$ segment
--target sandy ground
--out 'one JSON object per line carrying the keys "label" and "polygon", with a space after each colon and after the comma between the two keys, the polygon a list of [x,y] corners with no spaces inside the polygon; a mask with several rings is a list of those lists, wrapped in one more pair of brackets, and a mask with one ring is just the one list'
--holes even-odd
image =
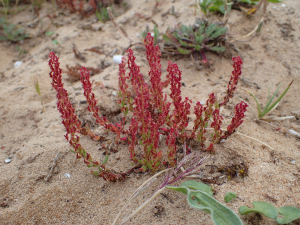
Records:
{"label": "sandy ground", "polygon": [[[67,64],[72,67],[77,63],[86,66],[102,68],[102,72],[92,77],[92,80],[100,82],[106,87],[97,86],[94,90],[98,100],[101,114],[116,122],[120,117],[114,93],[117,91],[118,67],[112,60],[111,54],[121,54],[129,45],[129,40],[122,35],[111,22],[102,23],[97,21],[95,15],[82,20],[78,14],[71,14],[66,10],[54,10],[51,4],[45,3],[38,14],[44,23],[26,30],[34,37],[25,41],[19,46],[29,52],[20,56],[16,50],[16,45],[0,42],[0,49],[0,194],[0,224],[110,224],[135,189],[152,175],[134,172],[126,181],[112,183],[93,177],[82,161],[76,159],[64,137],[65,132],[56,104],[55,90],[51,88],[48,63],[48,52],[55,51],[60,58],[61,66],[65,72]],[[247,116],[239,132],[257,139],[272,147],[272,149],[258,142],[238,135],[234,135],[216,148],[216,154],[202,153],[210,158],[203,167],[203,174],[212,179],[202,179],[205,183],[213,186],[215,193],[214,197],[222,203],[226,192],[231,191],[237,193],[238,198],[227,205],[236,212],[241,205],[251,206],[251,201],[269,201],[277,207],[291,205],[300,208],[300,141],[287,130],[292,129],[300,133],[299,74],[300,50],[300,0],[286,0],[285,5],[277,4],[269,4],[264,24],[260,33],[250,41],[242,42],[234,42],[241,52],[233,52],[234,56],[241,55],[244,62],[242,80],[235,95],[249,102],[256,112],[255,101],[242,89],[251,90],[263,104],[266,100],[269,85],[273,92],[281,81],[282,91],[294,78],[294,83],[277,108],[270,114],[276,116],[297,116],[293,119],[268,124],[254,122],[255,114],[249,109]],[[214,92],[223,97],[232,70],[231,59],[208,53],[208,60],[213,64],[209,67],[199,70],[191,64],[191,58],[168,58],[178,64],[183,73],[182,80],[185,84],[182,88],[182,94],[191,98],[193,102],[206,100],[209,93]],[[211,224],[210,215],[190,208],[182,194],[168,190],[164,192],[165,196],[160,195],[127,224]],[[152,18],[157,23],[161,34],[176,23],[191,24],[195,22],[194,8],[188,6],[195,1],[173,0],[175,1],[162,1]],[[137,42],[141,40],[140,34],[147,23],[152,31],[154,26],[151,21],[139,18],[133,12],[146,16],[150,15],[156,1],[142,1],[127,0],[127,8],[115,20],[126,31],[130,38]],[[64,84],[81,121],[89,121],[95,133],[104,134],[101,128],[93,125],[93,119],[87,110],[80,81],[70,82],[64,72]],[[240,38],[254,29],[263,15],[262,8],[253,17],[247,18],[242,12],[233,10],[229,15],[228,20],[231,35],[240,40],[250,40]],[[126,145],[119,145],[116,152],[111,152],[107,166],[116,171],[125,171],[132,167],[128,150]],[[96,142],[87,137],[81,137],[82,145],[100,162],[104,157],[102,145],[114,137],[107,135],[107,141]],[[238,177],[230,179],[217,171],[217,167],[241,164],[248,168],[248,175],[244,178]],[[29,8],[8,19],[14,23],[21,22],[27,24],[34,22],[34,13]],[[245,224],[275,224],[274,221],[251,214],[241,217]],[[131,206],[135,208],[151,195],[152,191],[156,190],[164,178],[160,177],[153,186],[139,196]],[[143,49],[133,48],[142,72],[146,75],[148,67]],[[45,106],[45,113],[33,84],[34,77],[38,78]],[[86,62],[80,61],[73,56],[73,42],[85,56]],[[50,181],[44,181],[58,153],[57,165]],[[234,105],[241,100],[235,97],[223,112],[225,116],[230,114]],[[107,55],[101,55],[83,50],[97,46]],[[174,5],[178,15],[176,19],[170,15],[164,15]],[[163,72],[167,67],[167,58],[161,60]],[[43,34],[46,30],[55,32],[52,38]],[[24,62],[17,68],[13,68],[16,61]],[[58,15],[51,21],[46,15]],[[59,45],[53,44],[52,39],[58,40]],[[216,16],[212,15],[210,19],[217,22]],[[11,163],[5,163],[4,159],[11,159]],[[226,117],[225,124],[230,121],[230,117]],[[200,151],[197,147],[192,151]]]}

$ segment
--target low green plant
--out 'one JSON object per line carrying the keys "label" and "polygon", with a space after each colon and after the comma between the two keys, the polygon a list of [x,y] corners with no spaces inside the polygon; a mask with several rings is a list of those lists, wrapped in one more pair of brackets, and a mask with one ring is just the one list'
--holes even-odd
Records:
{"label": "low green plant", "polygon": [[[237,2],[241,2],[250,4],[255,5],[259,3],[259,0],[237,0]],[[280,3],[283,1],[281,0],[267,0],[267,2],[274,3]]]}
{"label": "low green plant", "polygon": [[[196,209],[199,209],[206,212],[211,214],[211,217],[215,225],[228,225],[243,224],[240,218],[230,209],[213,198],[213,194],[210,186],[206,185],[206,184],[191,180],[182,183],[180,187],[169,186],[165,186],[170,189],[181,192],[187,195],[187,201],[190,206]],[[300,219],[300,209],[292,206],[286,206],[278,208],[275,207],[270,203],[262,201],[256,201],[252,202],[254,208],[249,208],[246,206],[241,206],[239,209],[239,214],[244,215],[251,213],[258,213],[275,220],[279,224],[287,224],[295,220]],[[236,193],[228,192],[224,198],[224,202],[228,202],[235,198],[236,198]]]}
{"label": "low green plant", "polygon": [[206,15],[210,12],[218,13],[227,14],[231,11],[233,5],[236,4],[243,3],[251,5],[260,5],[265,2],[278,3],[283,2],[280,0],[235,0],[197,0],[196,2],[201,10]]}
{"label": "low green plant", "polygon": [[227,203],[231,201],[236,198],[237,194],[236,196],[236,193],[231,192],[227,192],[224,198],[224,201]]}
{"label": "low green plant", "polygon": [[281,86],[281,82],[279,85],[277,89],[271,98],[270,92],[270,88],[268,89],[268,93],[267,102],[263,110],[261,109],[260,104],[255,96],[255,95],[248,91],[247,92],[253,97],[256,102],[258,111],[258,119],[263,119],[263,117],[275,109],[278,105],[280,101],[284,96],[287,92],[291,86],[293,82],[294,81],[292,81],[285,90],[278,98],[272,105],[272,103],[279,90]]}
{"label": "low green plant", "polygon": [[[258,213],[275,220],[279,224],[287,224],[291,222],[300,218],[300,209],[297,208],[292,206],[287,206],[281,207],[278,209],[271,204],[271,203],[260,201],[254,201],[252,203],[254,207],[255,208],[248,208],[247,206],[243,206],[239,208],[239,212],[241,215],[245,215],[253,212]],[[282,215],[281,216],[280,218],[278,214]]]}
{"label": "low green plant", "polygon": [[210,213],[211,218],[216,225],[241,225],[243,224],[240,218],[229,208],[222,204],[212,197],[211,187],[205,184],[195,181],[191,180],[183,183],[179,187],[171,186],[166,187],[172,190],[177,191],[187,195],[187,201],[190,206],[197,209]]}
{"label": "low green plant", "polygon": [[25,33],[25,29],[18,26],[14,24],[9,24],[6,20],[5,18],[1,18],[0,21],[0,41],[6,41],[17,42],[31,37],[29,35]]}
{"label": "low green plant", "polygon": [[106,22],[106,21],[110,20],[109,14],[108,13],[107,8],[100,3],[99,4],[98,9],[95,11],[97,12],[95,12],[98,19],[99,20],[102,22]]}
{"label": "low green plant", "polygon": [[173,30],[167,30],[166,34],[163,35],[163,39],[166,45],[176,49],[179,53],[184,54],[193,54],[194,58],[200,52],[202,59],[203,63],[207,63],[207,59],[204,51],[211,51],[219,53],[226,51],[225,43],[226,45],[226,40],[225,36],[228,29],[222,25],[215,23],[210,22],[206,20],[197,19],[194,26],[190,26],[182,25],[177,27]]}

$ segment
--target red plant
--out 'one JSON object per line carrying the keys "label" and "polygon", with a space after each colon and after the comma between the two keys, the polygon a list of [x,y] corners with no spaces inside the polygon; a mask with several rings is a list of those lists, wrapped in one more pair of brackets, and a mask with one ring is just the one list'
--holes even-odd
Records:
{"label": "red plant", "polygon": [[[77,153],[77,158],[83,157],[85,163],[89,167],[98,167],[99,171],[92,171],[93,174],[104,178],[105,180],[114,181],[120,180],[125,178],[127,174],[122,174],[118,175],[111,172],[107,171],[104,165],[105,162],[101,164],[98,162],[93,160],[90,154],[86,152],[84,148],[79,143],[80,138],[78,135],[81,129],[81,124],[76,115],[75,110],[72,105],[68,97],[68,93],[64,88],[62,81],[62,71],[59,66],[58,58],[52,51],[49,55],[50,59],[49,64],[51,71],[49,74],[52,79],[52,83],[53,88],[57,91],[57,107],[60,113],[62,118],[62,122],[66,129],[67,133],[65,137],[69,142],[74,149],[73,153]],[[85,96],[87,97],[89,104],[89,110],[91,111],[98,112],[98,108],[94,106],[97,104],[94,96],[91,92],[91,85],[89,81],[89,74],[84,67],[81,72],[83,84],[85,92]]]}
{"label": "red plant", "polygon": [[[122,121],[118,124],[113,124],[103,117],[99,117],[97,103],[92,90],[89,73],[84,67],[81,71],[81,83],[82,81],[85,96],[89,105],[88,110],[93,113],[97,123],[107,129],[117,134],[116,143],[120,140],[128,140],[130,156],[133,161],[141,165],[140,169],[143,171],[149,170],[155,172],[161,167],[160,163],[164,157],[164,153],[160,148],[160,140],[165,138],[168,149],[166,156],[169,162],[165,164],[175,167],[177,160],[177,150],[176,141],[183,143],[187,140],[197,140],[201,145],[203,150],[214,152],[214,144],[219,143],[221,139],[227,139],[242,124],[247,105],[246,103],[242,102],[237,105],[235,115],[224,133],[222,132],[221,127],[223,118],[220,114],[219,107],[214,93],[209,94],[205,107],[197,102],[194,108],[194,113],[196,118],[193,122],[195,127],[190,131],[186,129],[188,125],[192,101],[188,98],[183,99],[181,93],[181,72],[175,63],[169,62],[167,70],[167,80],[161,81],[161,64],[159,56],[161,55],[158,47],[153,45],[153,39],[149,33],[144,41],[146,48],[146,53],[150,68],[149,74],[151,82],[147,83],[140,71],[139,67],[135,62],[135,57],[131,48],[127,52],[127,57],[123,57],[122,63],[119,64],[119,98],[118,102],[124,115]],[[107,180],[115,181],[124,178],[126,174],[117,175],[112,173],[105,169],[104,165],[92,160],[91,156],[86,152],[79,143],[79,136],[77,135],[80,131],[81,125],[69,100],[68,95],[62,84],[61,77],[62,70],[59,67],[58,59],[54,53],[49,53],[50,59],[49,63],[51,70],[50,75],[53,80],[52,85],[57,90],[58,108],[62,115],[63,123],[67,130],[66,138],[74,148],[77,155],[83,157],[86,164],[90,167],[98,167],[100,171],[93,171],[94,175],[100,176]],[[236,88],[241,71],[242,60],[238,57],[233,59],[234,63],[234,68],[228,88],[226,97],[221,105],[226,105]],[[205,149],[206,136],[207,128],[209,124],[214,130],[209,146]],[[170,96],[171,102],[167,102],[167,95],[163,93],[163,89],[170,85],[171,92]],[[128,129],[125,129],[125,118],[130,110],[132,116]],[[141,153],[137,153],[136,148],[137,146],[144,151]],[[210,118],[214,119],[210,124]],[[119,137],[122,133],[125,137]],[[170,110],[172,104],[174,109]]]}

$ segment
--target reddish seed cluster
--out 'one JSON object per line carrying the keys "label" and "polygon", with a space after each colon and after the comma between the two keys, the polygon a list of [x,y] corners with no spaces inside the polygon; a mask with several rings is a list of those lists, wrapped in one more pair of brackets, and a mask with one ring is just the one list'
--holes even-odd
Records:
{"label": "reddish seed cluster", "polygon": [[243,63],[239,55],[238,57],[236,57],[232,58],[233,62],[234,71],[233,69],[232,74],[232,75],[229,82],[226,95],[223,102],[219,104],[222,106],[226,105],[229,101],[229,99],[233,97],[233,94],[235,90],[236,90],[240,75],[241,75],[241,66]]}
{"label": "reddish seed cluster", "polygon": [[231,121],[231,123],[227,128],[227,130],[224,135],[221,139],[225,139],[234,133],[237,128],[242,124],[244,120],[242,119],[245,117],[245,113],[247,110],[248,104],[243,101],[240,102],[240,103],[235,106],[235,114]]}
{"label": "reddish seed cluster", "polygon": [[171,87],[171,92],[170,96],[173,102],[175,109],[173,112],[173,118],[172,122],[177,125],[177,128],[180,132],[186,128],[188,124],[188,117],[190,113],[191,101],[190,99],[186,97],[184,101],[182,101],[181,92],[181,72],[176,64],[169,62],[167,71],[169,72],[170,81]]}
{"label": "reddish seed cluster", "polygon": [[214,130],[214,134],[210,146],[207,150],[214,152],[213,145],[214,144],[218,143],[222,134],[222,132],[221,127],[223,118],[220,114],[219,109],[215,109],[212,114],[213,116],[213,123],[212,121],[211,126]]}
{"label": "reddish seed cluster", "polygon": [[104,127],[108,121],[106,118],[100,118],[98,114],[99,112],[99,110],[97,106],[96,107],[97,102],[95,98],[94,92],[93,94],[92,91],[92,85],[90,81],[90,72],[85,69],[87,68],[83,67],[80,71],[81,79],[80,77],[83,86],[84,92],[84,96],[85,96],[88,103],[88,110],[94,114],[92,115],[96,118],[96,122]]}
{"label": "reddish seed cluster", "polygon": [[163,95],[163,85],[161,81],[161,63],[160,59],[161,53],[159,49],[159,46],[154,46],[154,40],[151,35],[152,34],[148,33],[146,39],[144,39],[144,43],[145,45],[147,58],[149,65],[150,69],[149,73],[151,85],[150,90],[150,94],[151,104],[155,106],[158,110],[162,110],[163,106],[164,106]]}
{"label": "reddish seed cluster", "polygon": [[67,131],[66,138],[75,149],[75,150],[79,148],[79,138],[76,134],[80,133],[81,125],[80,121],[77,119],[77,115],[75,113],[75,109],[73,108],[71,103],[68,97],[68,92],[64,89],[62,81],[62,71],[59,67],[60,63],[58,61],[58,57],[54,54],[56,53],[50,52],[52,53],[49,53],[50,60],[49,61],[49,65],[51,70],[50,74],[49,74],[52,79],[52,83],[51,83],[53,87],[57,92],[57,107],[60,113],[63,120],[62,122],[65,127]]}

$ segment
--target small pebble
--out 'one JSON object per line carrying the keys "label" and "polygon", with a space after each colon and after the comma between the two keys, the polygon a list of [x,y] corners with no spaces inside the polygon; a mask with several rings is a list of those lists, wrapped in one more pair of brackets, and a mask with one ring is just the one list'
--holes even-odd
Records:
{"label": "small pebble", "polygon": [[300,134],[295,131],[291,129],[289,131],[290,134],[300,137]]}
{"label": "small pebble", "polygon": [[64,175],[66,178],[70,178],[70,174],[69,173],[65,173]]}
{"label": "small pebble", "polygon": [[286,7],[286,5],[285,4],[281,4],[282,7]]}
{"label": "small pebble", "polygon": [[294,159],[293,161],[292,159],[291,164],[295,164],[296,163]]}
{"label": "small pebble", "polygon": [[200,104],[203,105],[205,104],[205,101],[200,101]]}
{"label": "small pebble", "polygon": [[11,159],[5,159],[5,163],[7,163],[7,164],[11,162]]}
{"label": "small pebble", "polygon": [[118,64],[120,64],[122,61],[123,56],[121,55],[114,55],[113,57],[113,61]]}
{"label": "small pebble", "polygon": [[115,96],[117,96],[117,93],[114,91],[111,93]]}
{"label": "small pebble", "polygon": [[18,68],[23,62],[21,61],[16,61],[14,64],[14,68]]}

